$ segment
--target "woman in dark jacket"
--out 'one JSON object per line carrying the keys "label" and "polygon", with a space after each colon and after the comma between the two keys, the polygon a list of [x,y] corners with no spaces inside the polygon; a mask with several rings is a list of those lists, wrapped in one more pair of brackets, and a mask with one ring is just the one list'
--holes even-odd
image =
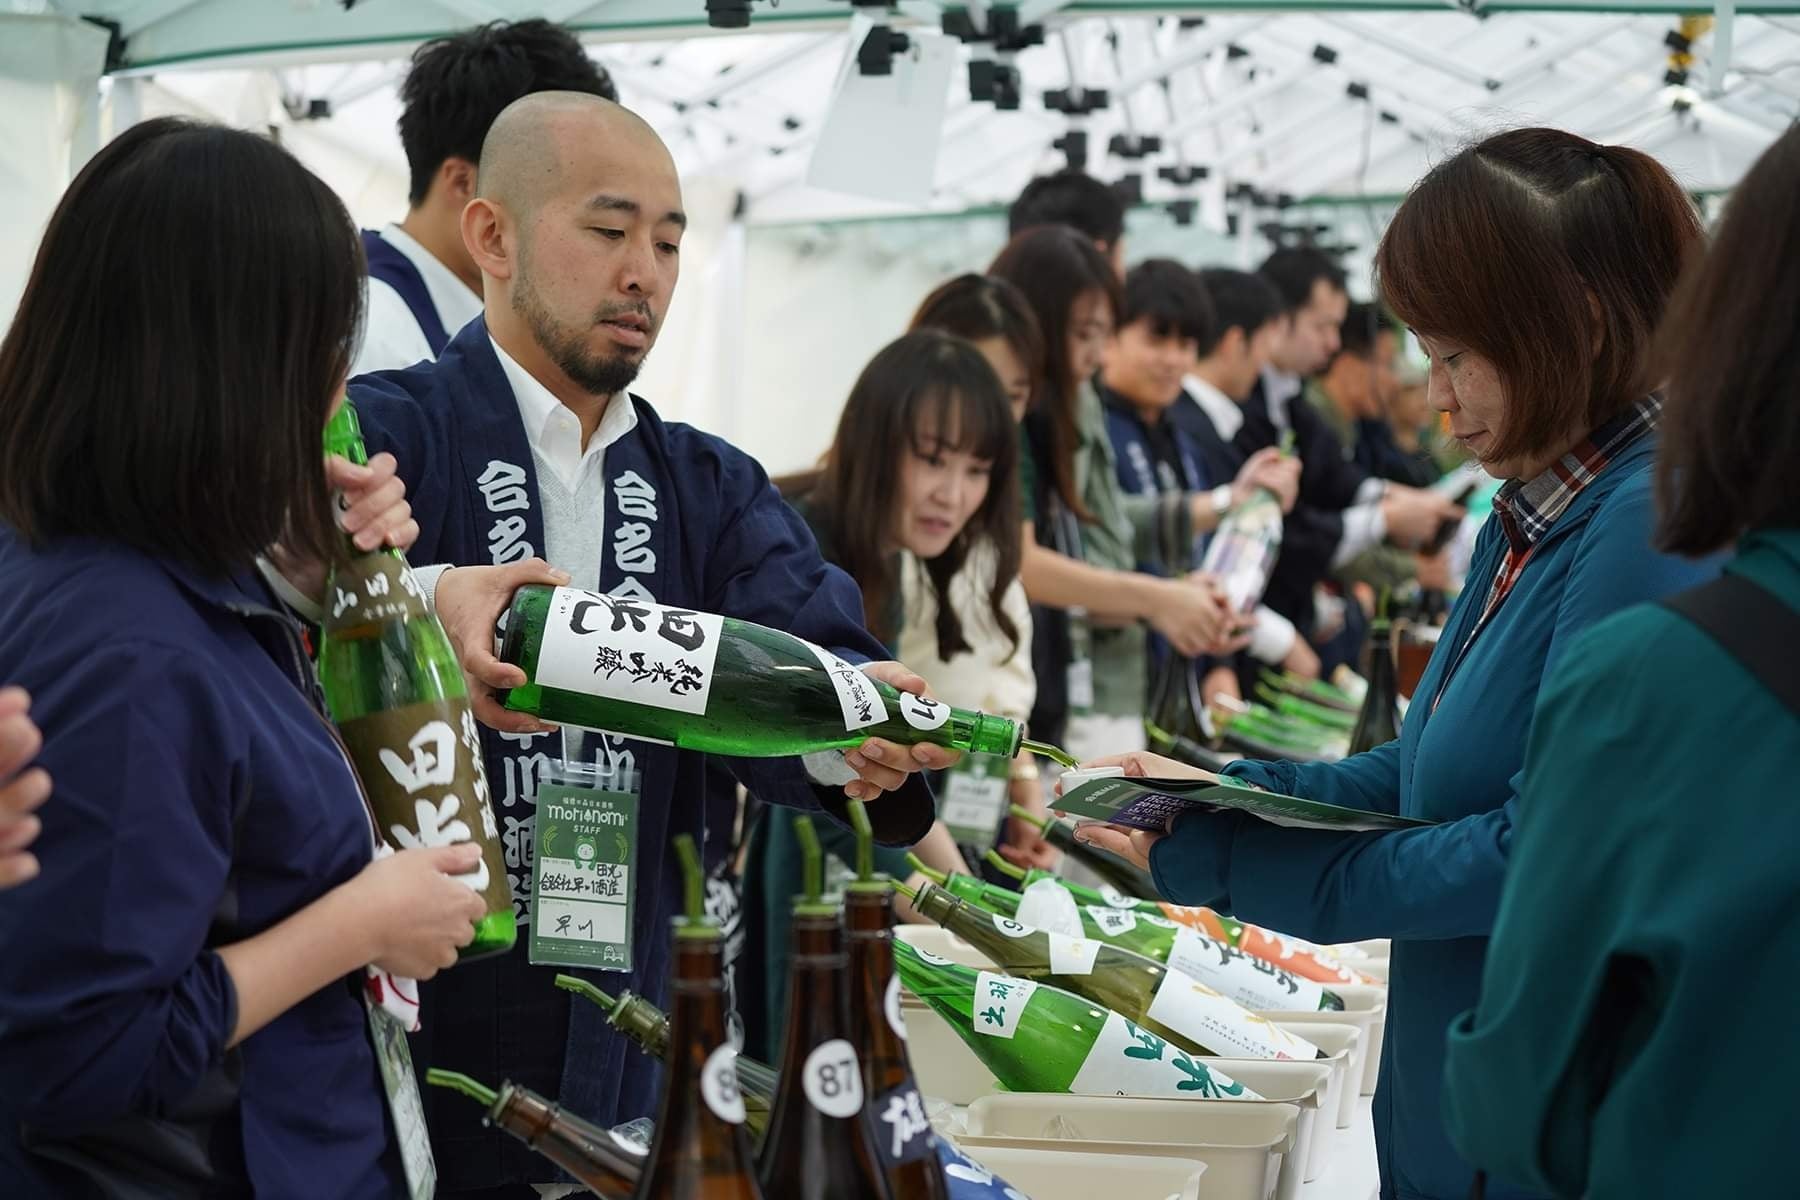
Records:
{"label": "woman in dark jacket", "polygon": [[356,231],[336,196],[281,149],[251,134],[161,119],[130,128],[88,163],[56,209],[0,358],[0,677],[29,687],[57,800],[43,809],[39,876],[0,898],[0,1190],[11,1196],[216,1196],[385,1198],[406,1193],[395,1118],[388,1116],[362,988],[366,963],[421,979],[452,962],[484,905],[455,875],[478,861],[473,844],[401,852],[374,863],[372,821],[320,703],[298,627],[258,573],[258,558],[281,541],[292,558],[328,562],[342,552],[327,486],[344,490],[343,528],[365,549],[416,534],[388,457],[361,469],[323,460],[321,434],[343,385],[359,323],[362,262]]}
{"label": "woman in dark jacket", "polygon": [[[1487,472],[1507,481],[1475,547],[1469,585],[1453,611],[1396,741],[1334,764],[1235,763],[1227,773],[1279,792],[1434,822],[1404,831],[1343,833],[1276,827],[1238,813],[1184,815],[1160,841],[1098,829],[1096,843],[1149,854],[1157,884],[1171,900],[1224,908],[1246,920],[1323,943],[1393,938],[1388,1026],[1373,1114],[1384,1196],[1401,1200],[1464,1200],[1474,1175],[1445,1133],[1441,1093],[1446,1029],[1474,1001],[1511,849],[1530,715],[1544,679],[1582,630],[1626,606],[1680,590],[1710,576],[1716,568],[1659,552],[1653,542],[1652,468],[1660,416],[1649,344],[1685,258],[1701,238],[1698,218],[1674,179],[1648,155],[1547,129],[1526,129],[1490,137],[1437,166],[1409,195],[1385,235],[1376,259],[1384,300],[1416,331],[1431,358],[1431,401]],[[1162,767],[1139,760],[1127,770],[1160,775]],[[1499,1187],[1489,1197],[1530,1194]]]}

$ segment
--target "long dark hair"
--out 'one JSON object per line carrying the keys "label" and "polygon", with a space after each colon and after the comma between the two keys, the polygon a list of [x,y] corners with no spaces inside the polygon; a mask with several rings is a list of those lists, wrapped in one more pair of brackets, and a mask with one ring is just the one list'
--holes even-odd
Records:
{"label": "long dark hair", "polygon": [[1090,240],[1071,227],[1056,225],[1032,228],[1015,235],[990,266],[988,274],[1011,282],[1031,303],[1044,339],[1043,384],[1032,405],[1047,423],[1052,461],[1049,475],[1064,505],[1082,521],[1094,520],[1081,500],[1074,474],[1074,457],[1078,439],[1075,405],[1079,384],[1068,351],[1071,316],[1077,298],[1096,289],[1104,294],[1115,317],[1121,308],[1120,282],[1109,261]]}
{"label": "long dark hair", "polygon": [[1692,266],[1673,300],[1658,343],[1667,378],[1666,406],[1658,459],[1659,545],[1666,550],[1692,555],[1711,554],[1746,531],[1764,527],[1800,527],[1800,313],[1800,127],[1792,127],[1763,155],[1733,192],[1709,252]]}
{"label": "long dark hair", "polygon": [[173,118],[134,125],[100,151],[73,181],[50,220],[12,325],[0,347],[0,516],[35,545],[61,535],[106,538],[219,576],[248,566],[278,539],[296,552],[330,562],[342,552],[324,477],[322,435],[330,406],[348,371],[361,319],[363,259],[356,229],[337,196],[286,152],[259,136]]}
{"label": "long dark hair", "polygon": [[1375,256],[1380,292],[1391,311],[1419,333],[1449,337],[1493,362],[1505,389],[1509,417],[1492,452],[1495,458],[1563,451],[1551,442],[1577,424],[1579,436],[1605,422],[1654,388],[1649,346],[1688,253],[1702,238],[1697,212],[1668,171],[1642,151],[1599,144],[1560,130],[1533,128],[1500,133],[1462,151],[1430,171],[1400,206]]}
{"label": "long dark hair", "polygon": [[775,481],[784,495],[809,501],[838,563],[862,588],[867,627],[884,641],[892,641],[899,631],[886,628],[884,613],[899,584],[888,547],[900,501],[901,454],[926,451],[917,443],[920,425],[928,421],[957,448],[992,463],[987,496],[944,553],[923,563],[937,600],[936,630],[941,658],[971,651],[949,593],[949,584],[978,545],[991,542],[997,560],[988,600],[995,624],[1017,649],[1020,633],[1002,608],[1002,596],[1018,573],[1020,561],[1017,484],[1017,431],[1002,386],[985,358],[968,341],[930,330],[909,333],[888,345],[868,363],[851,392],[821,469]]}
{"label": "long dark hair", "polygon": [[967,272],[944,283],[927,296],[913,317],[909,330],[937,329],[974,343],[997,337],[1003,339],[1026,369],[1033,396],[1040,387],[1044,369],[1044,339],[1034,312],[1020,290],[1004,279]]}

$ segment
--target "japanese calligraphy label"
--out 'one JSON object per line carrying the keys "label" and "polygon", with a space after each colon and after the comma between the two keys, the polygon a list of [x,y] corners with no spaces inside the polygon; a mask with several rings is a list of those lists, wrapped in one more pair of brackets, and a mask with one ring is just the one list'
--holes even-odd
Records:
{"label": "japanese calligraphy label", "polygon": [[825,668],[838,698],[846,731],[853,731],[884,722],[889,718],[886,707],[873,681],[859,669],[823,648],[811,643],[805,643]]}
{"label": "japanese calligraphy label", "polygon": [[958,842],[985,850],[991,844],[1007,808],[1010,761],[1002,756],[968,754],[947,770],[940,794],[940,818]]}
{"label": "japanese calligraphy label", "polygon": [[719,616],[575,588],[557,587],[552,598],[537,662],[537,682],[544,686],[626,702],[698,715],[706,712],[723,621]]}
{"label": "japanese calligraphy label", "polygon": [[920,1096],[915,1086],[909,1081],[878,1096],[870,1109],[875,1119],[874,1135],[879,1155],[886,1169],[929,1157],[935,1152],[935,1139]]}
{"label": "japanese calligraphy label", "polygon": [[1084,910],[1104,934],[1116,936],[1128,933],[1135,929],[1138,922],[1138,914],[1133,911],[1089,904]]}
{"label": "japanese calligraphy label", "polygon": [[1038,987],[1036,983],[982,970],[978,974],[972,1009],[972,1027],[979,1033],[1009,1040],[1014,1037],[1020,1020],[1031,996]]}
{"label": "japanese calligraphy label", "polygon": [[1323,1000],[1323,988],[1319,983],[1295,976],[1276,965],[1184,926],[1179,929],[1167,960],[1167,967],[1209,986],[1236,1003],[1253,1010],[1318,1011]]}
{"label": "japanese calligraphy label", "polygon": [[1068,1089],[1073,1094],[1190,1097],[1208,1099],[1259,1099],[1256,1094],[1217,1070],[1197,1061],[1161,1037],[1137,1025],[1116,1012],[1111,1012]]}
{"label": "japanese calligraphy label", "polygon": [[1262,1059],[1312,1060],[1318,1056],[1318,1048],[1229,1000],[1211,988],[1173,970],[1163,977],[1145,1016],[1224,1057],[1244,1057]]}
{"label": "japanese calligraphy label", "polygon": [[477,727],[465,701],[426,701],[343,721],[338,728],[353,762],[363,764],[362,779],[381,837],[397,850],[477,842],[483,851],[479,866],[457,878],[482,895],[488,912],[508,912],[512,906],[500,835],[491,806]]}
{"label": "japanese calligraphy label", "polygon": [[631,970],[635,899],[633,890],[637,848],[638,796],[569,785],[546,783],[539,789],[529,959],[531,963],[623,971]]}

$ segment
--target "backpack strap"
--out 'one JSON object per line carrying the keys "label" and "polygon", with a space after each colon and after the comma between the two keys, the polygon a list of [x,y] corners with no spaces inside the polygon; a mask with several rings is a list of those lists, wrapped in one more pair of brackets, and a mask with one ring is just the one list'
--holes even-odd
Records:
{"label": "backpack strap", "polygon": [[1664,599],[1662,606],[1692,622],[1723,648],[1794,715],[1800,718],[1800,614],[1766,589],[1744,576],[1726,573],[1714,581]]}

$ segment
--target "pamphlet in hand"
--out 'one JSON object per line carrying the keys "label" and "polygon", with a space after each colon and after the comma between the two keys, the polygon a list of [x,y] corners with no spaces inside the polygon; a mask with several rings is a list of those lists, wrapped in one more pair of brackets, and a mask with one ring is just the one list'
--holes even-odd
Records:
{"label": "pamphlet in hand", "polygon": [[1165,832],[1173,818],[1191,810],[1237,809],[1279,826],[1346,831],[1391,830],[1426,827],[1436,822],[1327,804],[1261,790],[1236,779],[1205,780],[1110,777],[1078,783],[1050,805],[1061,813],[1147,831]]}

